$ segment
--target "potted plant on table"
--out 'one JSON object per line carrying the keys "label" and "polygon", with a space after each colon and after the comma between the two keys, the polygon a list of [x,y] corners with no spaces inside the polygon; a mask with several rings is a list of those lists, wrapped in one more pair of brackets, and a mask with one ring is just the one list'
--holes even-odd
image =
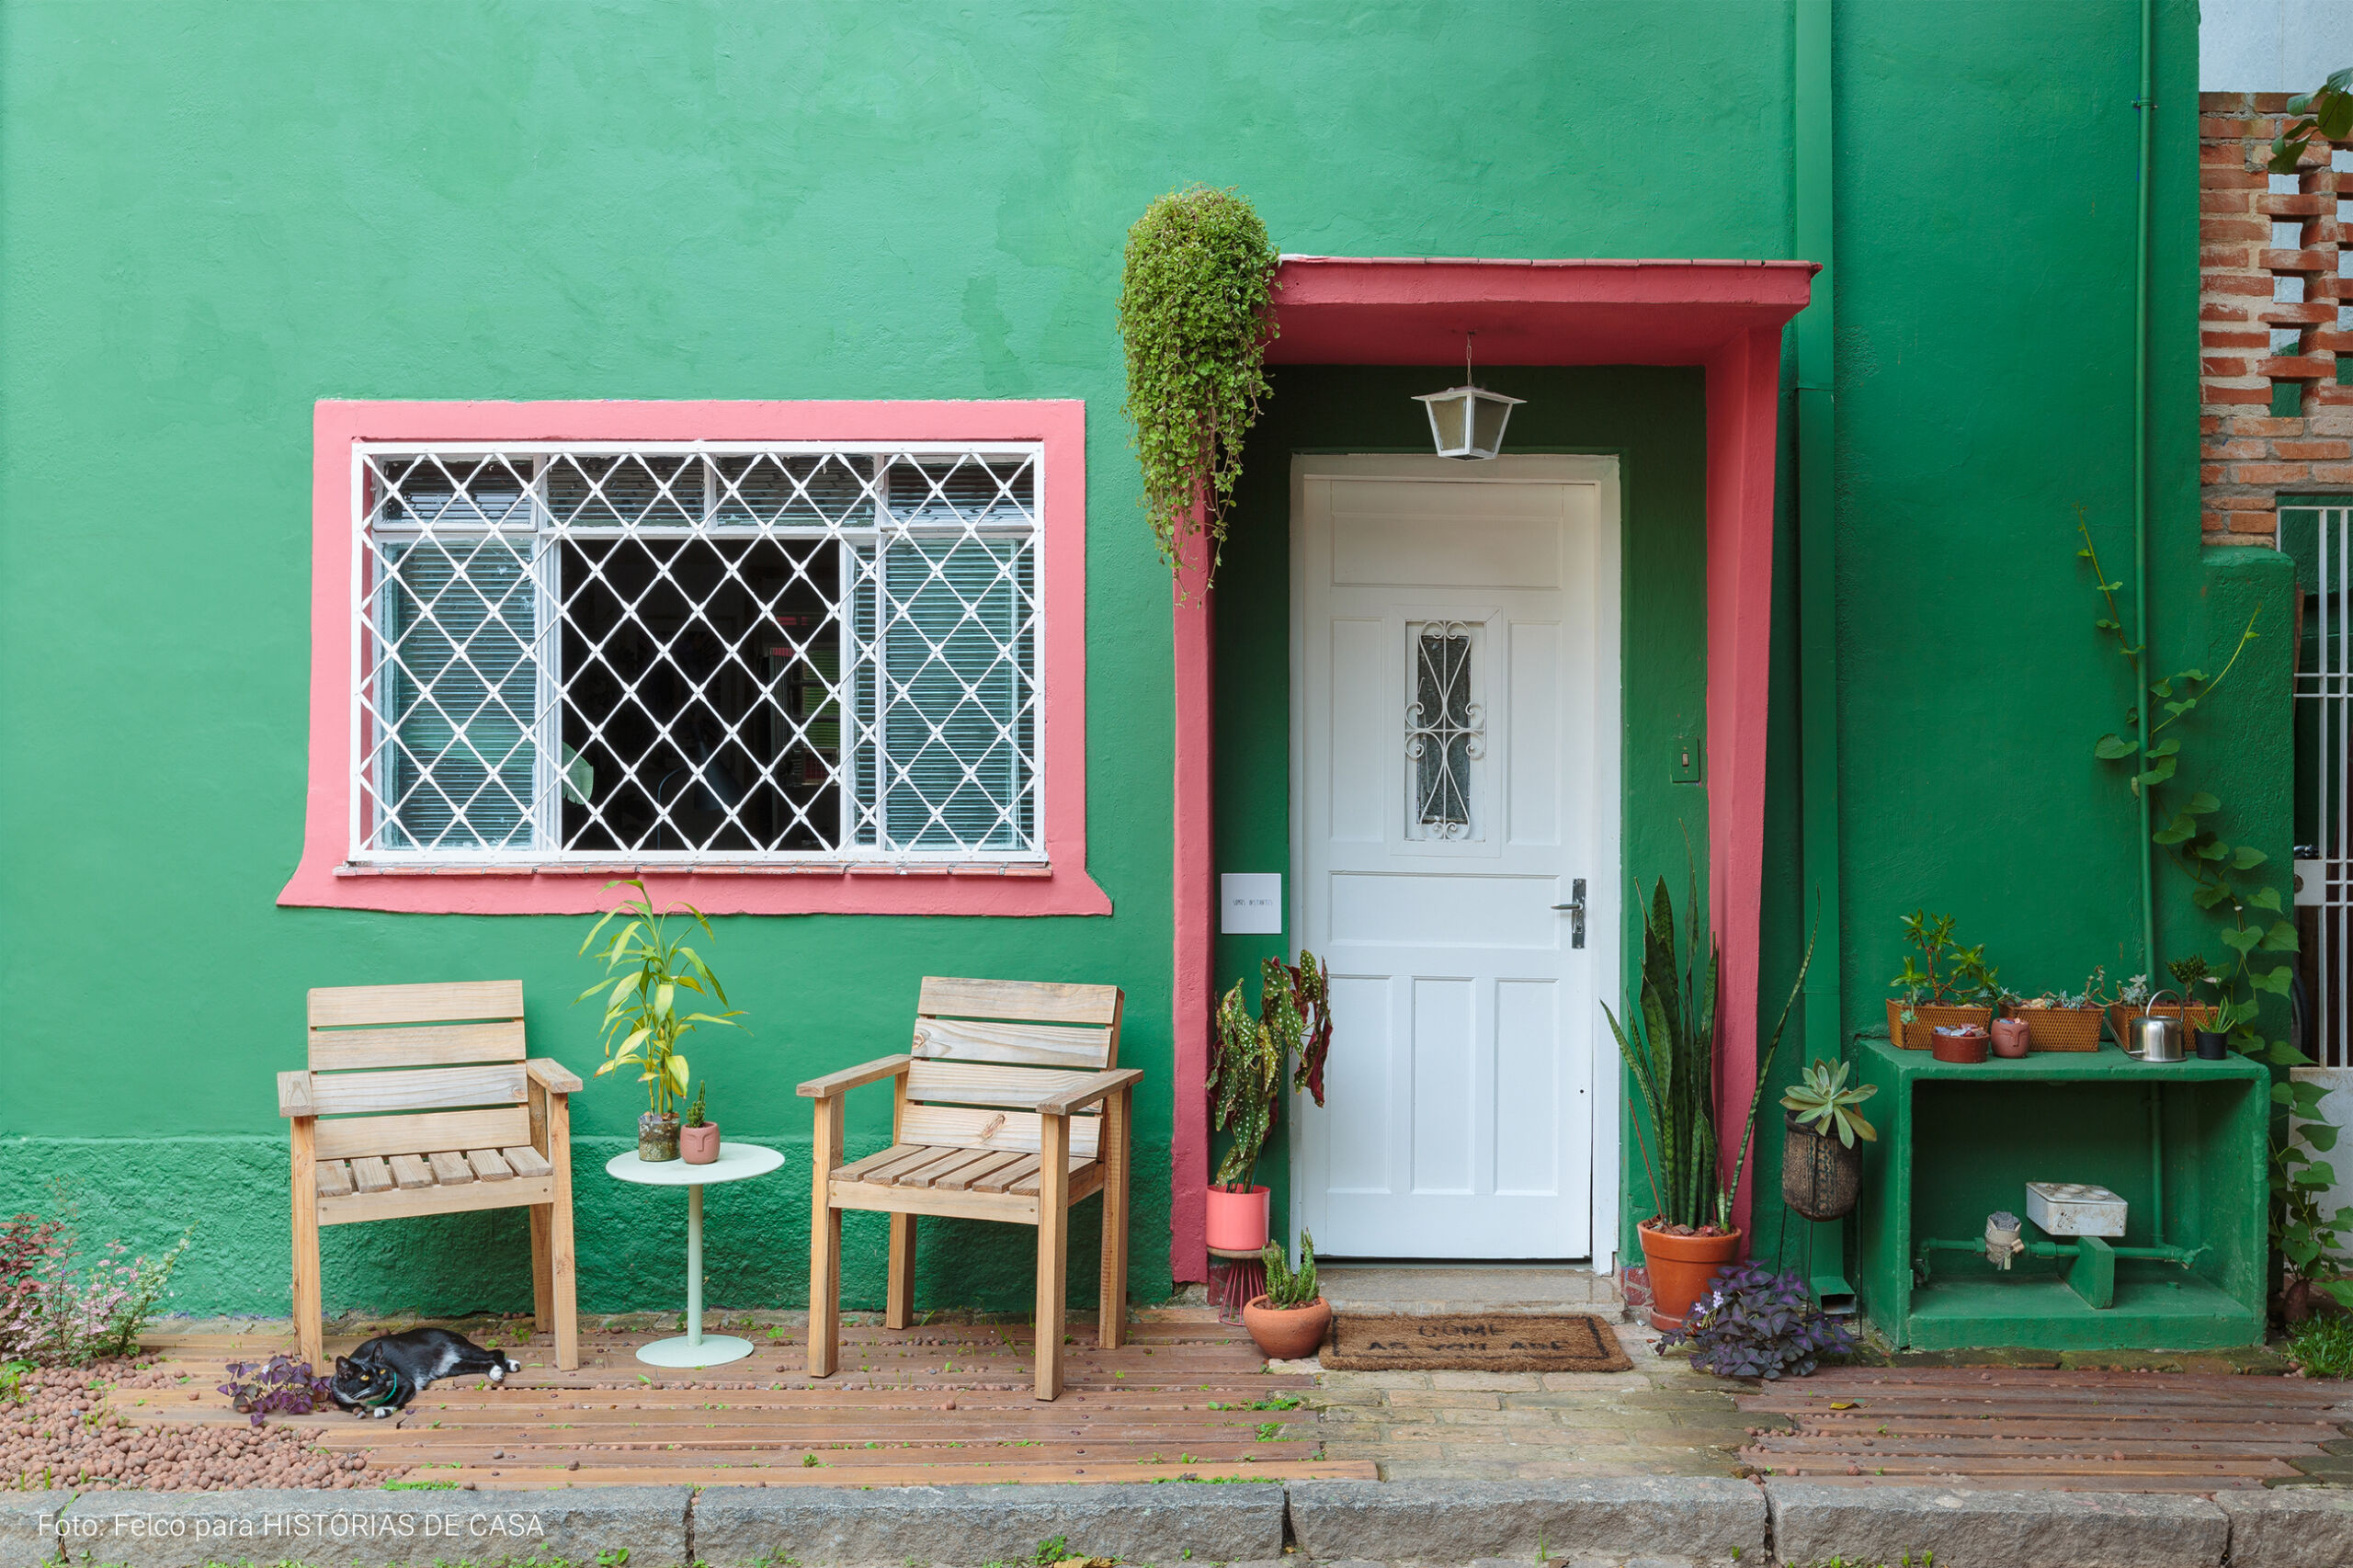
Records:
{"label": "potted plant on table", "polygon": [[[2215,1030],[2218,1010],[2213,1005],[2191,1002],[2190,998],[2198,985],[2212,987],[2221,983],[2202,957],[2194,955],[2167,963],[2168,971],[2176,982],[2177,1004],[2157,1006],[2156,1010],[2182,1020],[2185,1030]],[[2142,973],[2124,982],[2108,1013],[2114,1038],[2120,1047],[2128,1041],[2130,1022],[2152,1011],[2153,1000],[2149,976]]]}
{"label": "potted plant on table", "polygon": [[606,1000],[601,1028],[605,1058],[597,1076],[632,1065],[647,1087],[649,1108],[639,1119],[639,1157],[648,1163],[680,1158],[679,1119],[672,1105],[684,1096],[689,1079],[688,1064],[677,1045],[700,1024],[739,1028],[740,1010],[680,1012],[681,990],[713,997],[721,1007],[728,1005],[723,988],[702,958],[666,928],[670,918],[684,915],[711,940],[716,937],[700,911],[684,903],[656,912],[642,880],[610,882],[607,886],[634,888],[637,896],[602,916],[582,944],[584,956],[616,920],[622,921],[597,951],[607,974],[577,996],[574,1005],[602,994]]}
{"label": "potted plant on table", "polygon": [[1699,915],[1695,869],[1688,899],[1688,923],[1680,949],[1672,903],[1663,878],[1659,879],[1645,921],[1639,995],[1623,1022],[1604,1005],[1605,1015],[1631,1076],[1655,1138],[1655,1150],[1643,1139],[1641,1115],[1634,1127],[1657,1211],[1638,1228],[1654,1299],[1653,1325],[1665,1330],[1680,1324],[1711,1276],[1737,1255],[1743,1233],[1732,1224],[1732,1210],[1772,1061],[1812,957],[1814,937],[1810,937],[1788,1000],[1757,1061],[1756,1086],[1739,1127],[1738,1152],[1726,1173],[1721,1153],[1728,1129],[1719,1130],[1714,1085],[1719,955]]}
{"label": "potted plant on table", "polygon": [[2090,1051],[2097,1049],[2109,1001],[2105,969],[2099,966],[2087,977],[2081,992],[2049,992],[2032,999],[2011,999],[2004,1009],[2008,1017],[2025,1023],[2029,1051]]}
{"label": "potted plant on table", "polygon": [[1280,1242],[1270,1241],[1263,1251],[1267,1290],[1246,1304],[1242,1312],[1245,1329],[1262,1354],[1271,1359],[1299,1359],[1318,1353],[1333,1316],[1331,1306],[1320,1296],[1312,1234],[1302,1231],[1298,1271],[1290,1270]]}
{"label": "potted plant on table", "polygon": [[1220,1252],[1256,1252],[1268,1245],[1269,1191],[1251,1179],[1278,1115],[1285,1057],[1296,1053],[1291,1087],[1310,1092],[1318,1107],[1324,1103],[1323,1073],[1332,1034],[1327,969],[1304,950],[1295,967],[1270,957],[1262,963],[1261,1009],[1254,1020],[1243,1000],[1243,983],[1238,981],[1222,1000],[1218,1012],[1207,1082],[1214,1126],[1232,1139],[1207,1196],[1207,1245]]}
{"label": "potted plant on table", "polygon": [[718,1124],[708,1120],[705,1113],[706,1080],[697,1083],[695,1095],[679,1132],[680,1155],[684,1162],[690,1165],[708,1165],[717,1160],[720,1145],[720,1129]]}
{"label": "potted plant on table", "polygon": [[1916,912],[1901,919],[1907,943],[1918,951],[1905,954],[1902,971],[1889,984],[1903,994],[1887,1000],[1890,1040],[1901,1049],[1931,1050],[1937,1028],[1986,1029],[1994,1017],[1994,1002],[2001,995],[1997,969],[1986,963],[1984,945],[1962,948],[1953,936],[1954,917]]}
{"label": "potted plant on table", "polygon": [[1848,1085],[1849,1063],[1811,1062],[1800,1081],[1781,1096],[1786,1128],[1782,1177],[1784,1200],[1792,1210],[1811,1221],[1840,1220],[1856,1207],[1861,1174],[1861,1151],[1858,1141],[1875,1142],[1875,1130],[1856,1108],[1876,1093],[1876,1085]]}

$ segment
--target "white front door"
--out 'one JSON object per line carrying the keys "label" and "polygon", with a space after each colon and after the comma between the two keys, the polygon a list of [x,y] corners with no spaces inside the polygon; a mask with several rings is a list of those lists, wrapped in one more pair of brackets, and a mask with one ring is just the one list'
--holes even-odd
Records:
{"label": "white front door", "polygon": [[1294,927],[1302,946],[1328,960],[1336,1026],[1323,1110],[1295,1097],[1295,1204],[1320,1253],[1342,1257],[1582,1258],[1615,1238],[1593,1225],[1595,1158],[1616,1148],[1596,1119],[1608,1088],[1596,1074],[1601,983],[1615,975],[1618,862],[1617,469],[1613,459],[1525,456],[1469,465],[1433,458],[1299,458],[1293,479]]}

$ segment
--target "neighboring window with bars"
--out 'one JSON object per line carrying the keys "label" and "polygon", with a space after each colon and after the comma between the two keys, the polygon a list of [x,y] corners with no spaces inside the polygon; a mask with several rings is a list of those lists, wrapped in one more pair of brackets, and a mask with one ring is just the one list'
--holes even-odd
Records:
{"label": "neighboring window with bars", "polygon": [[1033,861],[1040,858],[1038,448],[609,447],[361,448],[353,845],[360,861]]}

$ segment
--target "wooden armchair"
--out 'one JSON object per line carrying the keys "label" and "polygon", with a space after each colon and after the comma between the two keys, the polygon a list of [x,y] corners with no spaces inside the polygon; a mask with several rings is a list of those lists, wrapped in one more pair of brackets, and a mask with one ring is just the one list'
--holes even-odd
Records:
{"label": "wooden armchair", "polygon": [[[1131,1089],[1142,1074],[1116,1067],[1123,994],[1118,987],[936,978],[922,981],[912,1051],[801,1084],[798,1093],[815,1101],[809,1374],[831,1376],[837,1356],[841,1211],[879,1210],[892,1213],[885,1323],[905,1328],[912,1321],[917,1215],[929,1214],[1003,1221],[1037,1227],[1035,1397],[1051,1401],[1061,1393],[1069,1209],[1098,1189],[1103,1194],[1099,1345],[1108,1349],[1120,1344],[1125,1314]],[[852,1087],[888,1079],[895,1085],[892,1146],[852,1164],[841,1164],[844,1096]]]}
{"label": "wooden armchair", "polygon": [[521,983],[503,982],[313,989],[308,995],[308,1070],[278,1074],[279,1111],[291,1122],[293,1309],[301,1358],[324,1365],[319,1231],[324,1225],[499,1208],[529,1207],[535,1326],[554,1332],[557,1367],[569,1371],[578,1366],[567,1096],[582,1082],[552,1060],[527,1059]]}

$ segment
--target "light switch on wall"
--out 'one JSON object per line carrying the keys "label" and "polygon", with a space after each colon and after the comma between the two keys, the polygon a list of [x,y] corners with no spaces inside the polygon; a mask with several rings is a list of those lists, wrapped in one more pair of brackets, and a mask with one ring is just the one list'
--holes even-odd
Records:
{"label": "light switch on wall", "polygon": [[1687,733],[1674,736],[1672,742],[1670,780],[1678,783],[1698,783],[1702,781],[1703,768],[1702,743],[1699,734]]}
{"label": "light switch on wall", "polygon": [[1280,873],[1226,873],[1221,875],[1221,932],[1225,935],[1251,934],[1279,935],[1283,931],[1282,877]]}

